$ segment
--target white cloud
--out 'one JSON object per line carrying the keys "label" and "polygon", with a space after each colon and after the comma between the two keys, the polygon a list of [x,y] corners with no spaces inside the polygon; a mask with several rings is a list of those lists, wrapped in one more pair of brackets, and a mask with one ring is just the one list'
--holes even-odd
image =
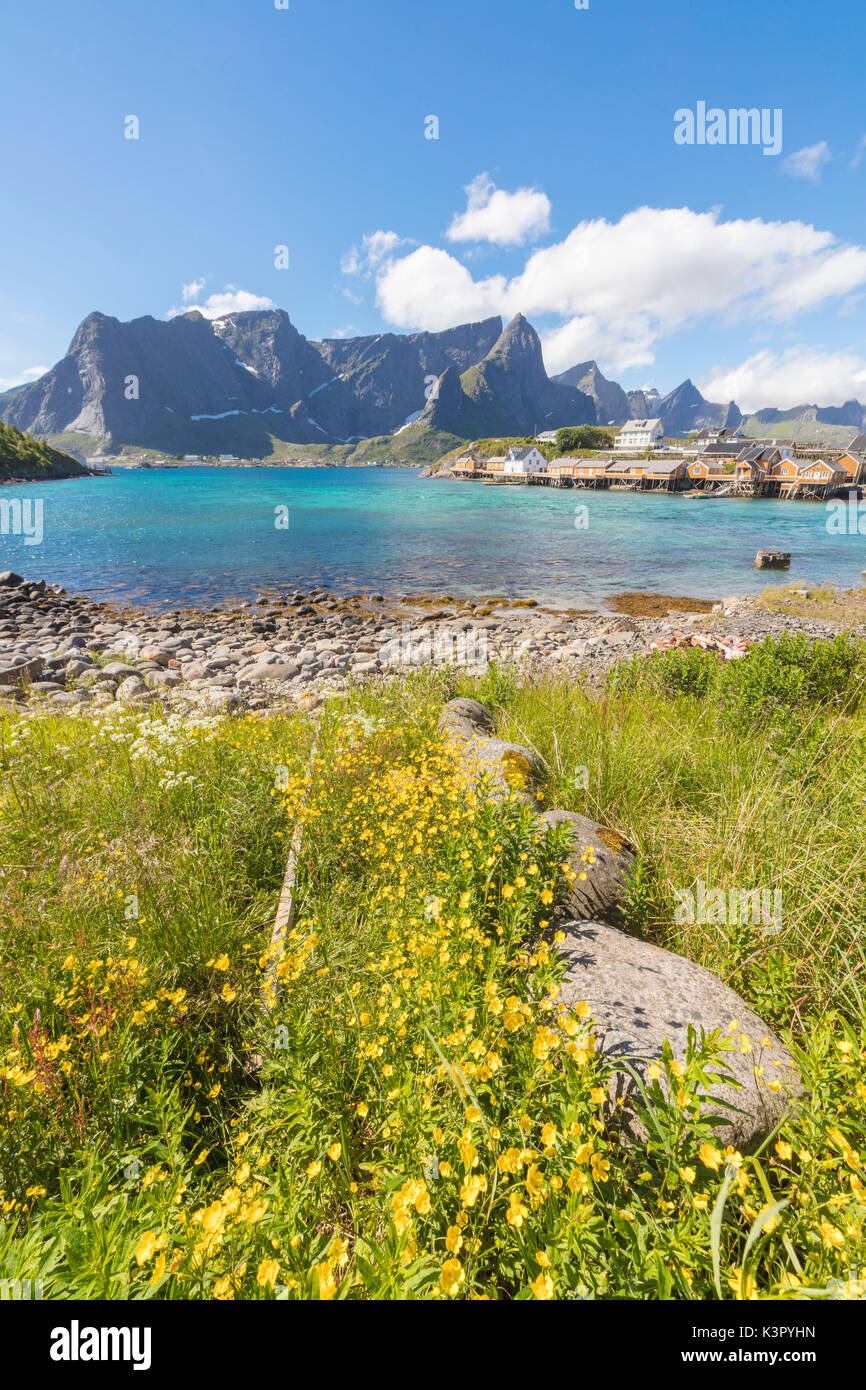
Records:
{"label": "white cloud", "polygon": [[[186,303],[183,308],[174,307],[166,313],[169,318],[197,309],[205,318],[215,319],[231,313],[274,308],[275,304],[270,298],[254,294],[228,284],[223,292],[211,294],[203,303]],[[185,291],[194,286],[184,286],[184,298],[186,299]]]}
{"label": "white cloud", "polygon": [[183,285],[182,290],[182,300],[186,302],[196,299],[204,288],[206,281],[202,278]]}
{"label": "white cloud", "polygon": [[830,149],[826,141],[821,141],[812,146],[806,147],[792,154],[783,161],[783,169],[792,177],[805,179],[815,182],[819,181],[823,167],[832,157]]}
{"label": "white cloud", "polygon": [[850,167],[854,168],[858,167],[866,154],[866,134],[864,134],[859,141],[853,158],[850,163]]}
{"label": "white cloud", "polygon": [[798,221],[722,220],[719,210],[699,213],[686,208],[658,209],[643,207],[626,214],[616,223],[600,219],[579,223],[563,241],[532,252],[520,273],[510,279],[500,274],[476,280],[465,265],[444,249],[423,245],[406,256],[386,258],[376,270],[377,301],[387,322],[399,328],[440,330],[461,322],[497,314],[555,315],[561,322],[545,338],[545,358],[549,371],[561,371],[583,357],[598,356],[619,370],[652,363],[657,339],[714,316],[729,322],[752,320],[782,321],[866,285],[866,247],[842,244],[830,233]]}
{"label": "white cloud", "polygon": [[357,333],[355,326],[352,323],[343,327],[336,329],[331,336],[334,339],[344,339]]}
{"label": "white cloud", "polygon": [[369,277],[401,247],[413,244],[410,239],[402,238],[394,231],[377,230],[376,232],[364,236],[361,249],[354,245],[341,261],[341,270],[344,275]]}
{"label": "white cloud", "polygon": [[724,401],[735,399],[744,411],[754,411],[772,405],[786,408],[802,404],[839,405],[850,399],[866,400],[866,360],[849,351],[824,352],[819,349],[795,347],[779,354],[765,348],[733,368],[718,368],[698,387],[707,398]]}
{"label": "white cloud", "polygon": [[498,189],[488,173],[481,173],[466,188],[468,206],[464,213],[455,215],[446,234],[450,242],[485,241],[501,246],[517,246],[548,232],[551,204],[547,196],[537,189],[522,188],[513,193]]}
{"label": "white cloud", "polygon": [[0,392],[34,381],[48,372],[50,368],[46,366],[36,366],[24,369],[12,377],[0,378]]}

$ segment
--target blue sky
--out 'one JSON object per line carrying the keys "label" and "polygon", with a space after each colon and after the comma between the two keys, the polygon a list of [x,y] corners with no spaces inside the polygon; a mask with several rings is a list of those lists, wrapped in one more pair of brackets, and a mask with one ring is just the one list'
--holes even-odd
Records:
{"label": "blue sky", "polygon": [[[686,376],[748,405],[866,397],[866,107],[862,85],[863,4],[692,0],[591,0],[584,11],[563,0],[298,0],[279,10],[271,0],[151,0],[145,5],[7,1],[4,23],[4,111],[0,147],[6,197],[0,228],[0,380],[10,386],[62,356],[81,317],[95,308],[123,319],[199,305],[207,311],[272,301],[309,337],[405,331],[522,309],[542,333],[549,371],[595,355],[624,385],[671,388]],[[677,145],[674,112],[698,105],[782,109],[783,149],[775,158],[753,145]],[[124,139],[124,121],[137,115],[140,139]],[[274,265],[278,245],[289,247],[289,269]],[[439,118],[438,140],[424,138],[429,116]]]}

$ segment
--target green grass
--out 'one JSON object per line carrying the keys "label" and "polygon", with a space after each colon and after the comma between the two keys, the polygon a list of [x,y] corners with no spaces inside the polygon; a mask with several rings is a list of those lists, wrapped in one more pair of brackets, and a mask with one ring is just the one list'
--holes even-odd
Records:
{"label": "green grass", "polygon": [[0,482],[5,478],[32,480],[83,475],[85,470],[75,459],[0,421]]}
{"label": "green grass", "polygon": [[[600,700],[561,680],[522,683],[512,670],[493,667],[482,682],[434,672],[334,701],[321,718],[176,720],[155,714],[0,720],[3,1058],[0,1068],[0,1269],[5,1277],[42,1278],[46,1297],[169,1298],[643,1298],[828,1297],[862,1289],[866,1129],[862,808],[866,779],[862,649],[842,643],[807,649],[796,642],[762,647],[745,662],[722,664],[713,654],[673,652],[618,671]],[[548,767],[543,803],[579,810],[625,833],[640,849],[640,868],[628,907],[629,929],[703,963],[734,986],[794,1048],[811,1094],[756,1156],[720,1155],[694,1101],[699,1077],[726,1041],[694,1039],[685,1070],[654,1081],[648,1094],[650,1142],[623,1150],[605,1113],[608,1072],[593,1050],[589,1019],[557,1022],[557,963],[538,935],[564,885],[561,838],[544,839],[522,805],[479,803],[434,735],[440,703],[459,691],[487,701],[506,736],[533,745]],[[699,880],[725,888],[781,887],[784,909],[782,934],[675,922],[676,893]],[[292,828],[301,819],[300,914],[281,963],[277,1007],[261,1012],[270,936]]]}

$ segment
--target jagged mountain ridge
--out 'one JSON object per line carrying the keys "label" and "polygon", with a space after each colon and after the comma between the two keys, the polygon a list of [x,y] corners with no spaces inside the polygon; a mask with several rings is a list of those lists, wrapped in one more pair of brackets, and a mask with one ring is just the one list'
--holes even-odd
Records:
{"label": "jagged mountain ridge", "polygon": [[3,418],[41,437],[71,434],[156,449],[205,451],[211,441],[230,440],[240,435],[249,452],[270,453],[268,435],[296,443],[340,443],[394,432],[423,410],[431,384],[451,365],[459,371],[484,358],[502,331],[498,318],[441,332],[312,343],[297,331],[284,310],[238,312],[211,321],[195,311],[164,321],[147,316],[125,323],[101,313],[89,314],[76,331],[66,357],[40,379],[5,396]]}
{"label": "jagged mountain ridge", "polygon": [[469,430],[465,437],[494,436],[523,436],[562,426],[596,422],[596,408],[590,397],[574,387],[549,379],[544,366],[541,342],[535,330],[519,313],[503,331],[482,361],[471,367],[458,378],[454,371],[445,372],[419,421],[421,426],[457,434]]}
{"label": "jagged mountain ridge", "polygon": [[552,378],[546,373],[539,335],[521,314],[504,328],[498,316],[437,333],[382,334],[350,339],[308,340],[294,326],[285,310],[236,312],[211,321],[195,310],[165,321],[145,316],[126,323],[97,311],[83,319],[64,358],[38,380],[0,396],[0,418],[40,439],[80,439],[171,452],[228,452],[266,458],[277,441],[330,446],[409,433],[413,439],[446,434],[464,438],[528,435],[563,425],[622,424],[630,418],[660,417],[667,436],[684,436],[690,429],[742,425],[746,433],[843,434],[866,430],[866,407],[854,399],[839,407],[800,406],[785,411],[770,407],[745,418],[736,404],[707,402],[690,378],[665,396],[653,389],[627,391],[603,374],[595,361],[583,362]]}

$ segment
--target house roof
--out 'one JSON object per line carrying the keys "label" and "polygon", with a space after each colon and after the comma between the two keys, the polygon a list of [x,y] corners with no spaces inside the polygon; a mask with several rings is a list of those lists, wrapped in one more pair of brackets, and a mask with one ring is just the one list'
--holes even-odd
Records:
{"label": "house roof", "polygon": [[509,458],[516,460],[524,460],[532,454],[540,452],[534,444],[529,446],[523,446],[519,448],[512,448],[509,452]]}
{"label": "house roof", "polygon": [[662,424],[659,418],[653,418],[651,419],[646,419],[630,420],[622,426],[621,432],[651,429]]}
{"label": "house roof", "polygon": [[848,446],[847,452],[866,453],[866,434],[860,433],[854,438]]}

